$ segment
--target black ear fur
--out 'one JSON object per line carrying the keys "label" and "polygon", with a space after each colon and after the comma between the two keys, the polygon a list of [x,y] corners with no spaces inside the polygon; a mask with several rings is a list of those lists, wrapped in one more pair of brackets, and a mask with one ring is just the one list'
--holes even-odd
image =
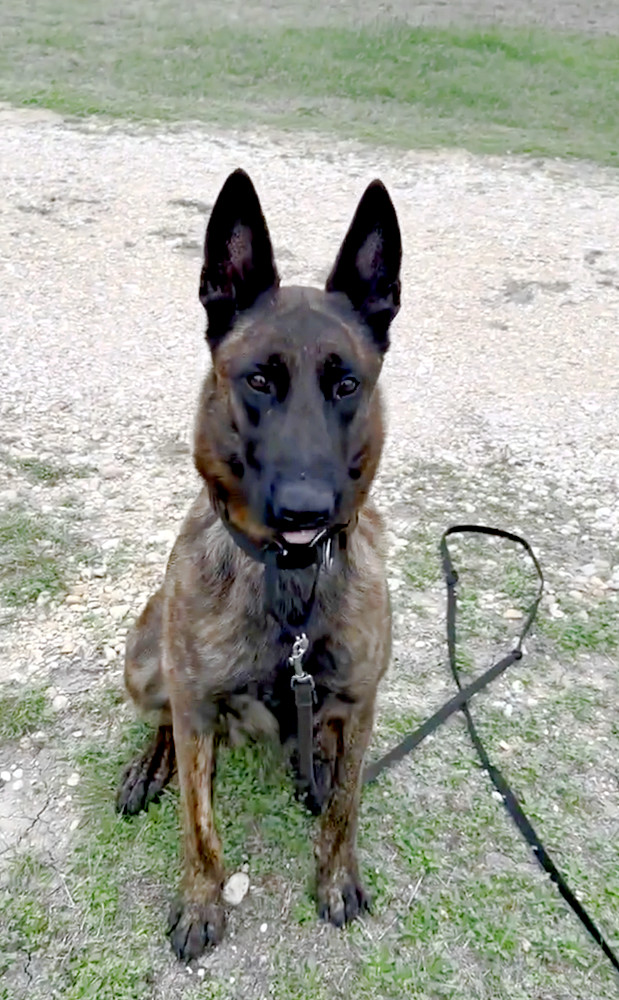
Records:
{"label": "black ear fur", "polygon": [[272,244],[256,191],[248,175],[238,168],[227,179],[213,208],[206,232],[203,265],[201,273],[199,297],[208,315],[207,339],[212,349],[216,347],[231,327],[237,313],[252,306],[260,294],[279,285],[279,277],[274,263]]}
{"label": "black ear fur", "polygon": [[390,324],[400,308],[400,292],[401,236],[396,213],[388,193],[381,181],[375,179],[365,191],[326,283],[326,292],[343,292],[370,328],[377,346],[384,352],[389,344],[388,332]]}

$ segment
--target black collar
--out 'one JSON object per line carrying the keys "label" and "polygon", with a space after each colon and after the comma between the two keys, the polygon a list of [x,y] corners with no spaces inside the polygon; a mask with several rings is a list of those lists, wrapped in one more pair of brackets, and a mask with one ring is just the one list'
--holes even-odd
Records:
{"label": "black collar", "polygon": [[229,519],[227,509],[222,505],[219,509],[220,518],[226,529],[238,546],[253,559],[268,566],[285,570],[304,569],[314,565],[328,568],[332,565],[334,545],[343,550],[346,546],[346,524],[341,524],[323,529],[309,545],[291,545],[277,539],[260,544],[254,542],[232,524]]}

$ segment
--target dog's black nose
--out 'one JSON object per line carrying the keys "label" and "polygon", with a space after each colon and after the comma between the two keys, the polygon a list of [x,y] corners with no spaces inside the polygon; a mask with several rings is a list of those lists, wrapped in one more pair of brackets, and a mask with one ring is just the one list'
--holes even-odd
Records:
{"label": "dog's black nose", "polygon": [[299,481],[285,481],[278,484],[273,493],[272,511],[274,526],[282,531],[300,530],[322,527],[329,524],[334,513],[336,505],[336,496],[330,484],[317,480],[301,480]]}

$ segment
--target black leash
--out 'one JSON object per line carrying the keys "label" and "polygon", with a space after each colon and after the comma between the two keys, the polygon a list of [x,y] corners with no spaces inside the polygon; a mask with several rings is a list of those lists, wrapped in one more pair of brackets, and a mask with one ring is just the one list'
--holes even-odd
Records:
{"label": "black leash", "polygon": [[[576,897],[543,845],[514,793],[499,769],[492,764],[476,729],[468,705],[469,699],[502,673],[513,663],[522,658],[522,644],[535,618],[542,596],[544,583],[542,569],[529,543],[519,535],[496,528],[473,525],[457,525],[449,528],[441,537],[440,550],[447,589],[447,639],[449,662],[453,677],[459,692],[437,712],[387,754],[367,768],[364,775],[364,784],[373,781],[381,772],[399,761],[458,709],[464,714],[469,734],[482,766],[489,776],[511,818],[531,848],[540,866],[556,885],[560,893],[617,971],[619,971],[619,960],[590,916]],[[456,650],[457,637],[456,628],[457,599],[456,588],[458,576],[454,569],[446,539],[453,535],[467,533],[481,534],[510,540],[524,548],[534,565],[539,581],[537,593],[529,609],[513,650],[469,685],[462,687],[457,665]]]}

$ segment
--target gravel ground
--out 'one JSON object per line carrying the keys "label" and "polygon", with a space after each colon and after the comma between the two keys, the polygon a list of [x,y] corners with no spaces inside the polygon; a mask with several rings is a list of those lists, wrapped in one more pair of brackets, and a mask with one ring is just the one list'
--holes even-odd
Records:
{"label": "gravel ground", "polygon": [[[536,26],[550,29],[598,34],[617,34],[619,30],[619,7],[615,0],[522,0],[517,3],[499,2],[495,0],[422,0],[413,4],[405,0],[396,0],[390,3],[369,4],[366,0],[323,0],[302,13],[304,18],[313,24],[332,23],[337,19],[369,22],[379,17],[393,17],[412,25],[431,25],[470,24],[478,26]],[[214,16],[230,21],[253,19],[262,21],[266,18],[297,23],[299,18],[299,4],[290,0],[272,0],[268,3],[243,0],[231,0]]]}
{"label": "gravel ground", "polygon": [[[196,484],[188,457],[196,392],[206,361],[203,314],[196,293],[206,213],[226,174],[239,164],[249,168],[262,198],[285,282],[322,282],[362,190],[375,174],[384,178],[399,212],[404,242],[403,307],[395,325],[383,381],[389,412],[389,439],[382,470],[383,495],[416,463],[448,462],[468,473],[495,456],[524,468],[531,483],[549,476],[574,500],[597,512],[597,527],[619,534],[619,512],[614,501],[619,471],[619,346],[615,328],[619,302],[619,178],[611,171],[550,161],[483,159],[460,153],[390,153],[306,138],[220,135],[190,128],[154,132],[94,124],[72,128],[50,114],[5,111],[0,114],[2,336],[0,444],[17,460],[33,457],[96,470],[79,484],[79,506],[88,540],[105,554],[124,546],[155,545],[148,558],[157,567]],[[61,649],[74,614],[65,608],[65,619],[22,625],[21,645],[1,661],[0,678],[15,676],[41,662],[45,633],[57,634]],[[35,499],[45,514],[50,496],[45,486],[22,486],[10,479],[2,500]],[[102,576],[112,606],[123,609],[127,597]]]}
{"label": "gravel ground", "polygon": [[[262,199],[285,282],[322,283],[366,182],[379,174],[393,195],[404,238],[403,305],[382,379],[389,410],[389,438],[380,478],[381,501],[390,514],[396,552],[412,516],[402,505],[419,485],[425,485],[436,530],[451,517],[488,517],[499,491],[504,526],[518,527],[521,507],[507,488],[513,468],[531,501],[529,525],[585,541],[606,533],[615,552],[619,521],[615,497],[619,474],[619,247],[619,174],[590,166],[542,160],[478,158],[462,153],[393,153],[301,136],[223,135],[191,127],[161,130],[94,123],[70,125],[51,114],[0,110],[0,265],[1,271],[0,448],[16,462],[34,457],[89,473],[51,490],[11,474],[0,485],[0,503],[25,501],[46,515],[54,512],[60,497],[73,505],[83,540],[95,552],[62,603],[44,600],[5,625],[0,643],[0,681],[42,683],[68,734],[67,746],[83,737],[73,703],[120,679],[120,656],[127,623],[161,573],[176,526],[197,489],[188,454],[194,405],[206,358],[203,315],[196,294],[206,213],[228,172],[240,164],[250,170]],[[15,751],[0,751],[0,849],[38,838],[62,851],[77,821],[70,806],[79,775],[38,751],[36,733]],[[619,587],[613,563],[592,545],[584,567],[574,569],[572,586],[598,593]],[[396,658],[409,641],[404,604],[396,598]],[[383,698],[402,704],[403,688],[397,680]],[[501,465],[499,479],[485,475],[490,462]],[[417,647],[427,645],[423,632],[416,634]],[[403,577],[393,572],[394,594]]]}

